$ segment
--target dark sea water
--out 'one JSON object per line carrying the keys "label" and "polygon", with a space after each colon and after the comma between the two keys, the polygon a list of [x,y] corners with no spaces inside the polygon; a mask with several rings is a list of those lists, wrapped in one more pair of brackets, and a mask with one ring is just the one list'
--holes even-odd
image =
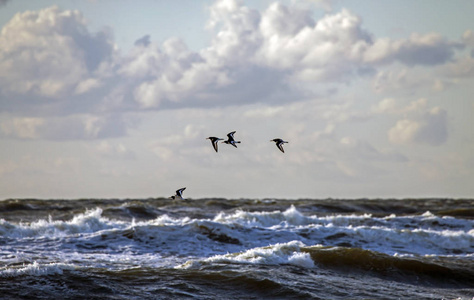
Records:
{"label": "dark sea water", "polygon": [[327,200],[251,200],[205,199],[174,201],[167,199],[145,199],[43,200],[0,200],[0,299],[472,299],[474,295],[474,200],[433,199]]}

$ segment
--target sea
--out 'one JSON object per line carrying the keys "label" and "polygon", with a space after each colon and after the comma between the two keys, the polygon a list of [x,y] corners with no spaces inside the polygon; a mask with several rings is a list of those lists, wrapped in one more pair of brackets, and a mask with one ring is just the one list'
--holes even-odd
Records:
{"label": "sea", "polygon": [[151,199],[8,199],[0,201],[0,299],[474,299],[474,199],[197,199],[175,200],[161,198]]}

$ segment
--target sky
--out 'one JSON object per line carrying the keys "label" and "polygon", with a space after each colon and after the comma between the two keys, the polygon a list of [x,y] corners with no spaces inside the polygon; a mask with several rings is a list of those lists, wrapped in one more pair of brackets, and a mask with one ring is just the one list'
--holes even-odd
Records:
{"label": "sky", "polygon": [[[469,0],[370,1],[338,0],[239,1],[235,0],[132,1],[126,0],[0,0],[0,198],[45,198],[52,199],[169,197],[180,187],[185,187],[184,198],[224,197],[229,198],[403,198],[428,197],[472,198],[474,194],[474,54],[474,2]],[[238,148],[221,143],[217,154],[207,137],[212,136],[223,138],[234,130]],[[287,140],[284,154],[270,140],[275,138]]]}

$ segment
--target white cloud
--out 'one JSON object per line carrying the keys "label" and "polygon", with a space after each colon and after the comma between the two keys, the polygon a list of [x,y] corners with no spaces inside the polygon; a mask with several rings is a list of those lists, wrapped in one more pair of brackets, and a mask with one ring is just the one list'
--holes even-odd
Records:
{"label": "white cloud", "polygon": [[332,11],[335,4],[339,0],[304,0],[303,3],[306,2],[312,3],[317,6],[315,7],[320,7],[327,11]]}
{"label": "white cloud", "polygon": [[344,152],[348,162],[356,160],[367,162],[373,162],[377,161],[388,162],[405,162],[409,160],[405,155],[389,150],[379,150],[372,146],[369,142],[351,137],[346,136],[340,140],[341,150]]}
{"label": "white cloud", "polygon": [[448,137],[447,120],[447,111],[439,107],[435,107],[422,114],[418,117],[410,119],[404,119],[397,121],[396,125],[389,130],[388,134],[390,142],[397,144],[403,144],[418,143],[436,146],[445,143]]}
{"label": "white cloud", "polygon": [[1,131],[3,136],[12,137],[17,137],[23,139],[35,139],[40,137],[39,131],[39,127],[44,125],[45,120],[40,118],[15,118],[8,120],[3,120],[0,125]]}
{"label": "white cloud", "polygon": [[462,48],[463,44],[460,42],[451,42],[442,37],[440,34],[435,33],[423,35],[413,33],[408,39],[394,40],[386,38],[376,40],[367,50],[364,54],[364,61],[371,63],[389,63],[394,61],[398,61],[409,66],[422,65],[436,65],[444,63],[450,60],[453,56],[456,49]]}
{"label": "white cloud", "polygon": [[376,113],[382,114],[405,115],[411,113],[421,113],[425,112],[429,101],[425,98],[421,98],[417,100],[411,102],[407,105],[403,105],[403,102],[393,98],[386,98],[381,100],[378,104],[372,107],[372,111]]}
{"label": "white cloud", "polygon": [[474,50],[474,32],[471,30],[466,30],[463,34],[462,38],[465,45],[469,46],[470,48]]}
{"label": "white cloud", "polygon": [[87,93],[94,89],[99,87],[102,85],[100,81],[94,78],[89,78],[79,82],[80,83],[76,86],[75,93],[76,94],[82,94]]}
{"label": "white cloud", "polygon": [[[82,14],[77,11],[62,10],[57,7],[18,14],[4,26],[0,35],[0,100],[3,112],[13,112],[21,125],[4,125],[3,135],[36,138],[64,139],[68,131],[73,138],[101,138],[125,134],[128,123],[102,119],[103,115],[111,112],[123,114],[131,111],[194,107],[208,107],[249,104],[258,102],[280,105],[325,95],[342,83],[348,83],[362,74],[370,75],[383,66],[397,62],[410,66],[418,65],[423,67],[445,63],[451,60],[460,43],[450,41],[438,34],[413,35],[406,39],[378,39],[362,26],[362,18],[345,9],[335,13],[327,14],[318,20],[313,17],[312,11],[300,5],[286,6],[280,3],[273,3],[263,12],[251,9],[236,0],[219,0],[209,7],[208,27],[213,37],[209,46],[197,52],[190,50],[183,40],[171,37],[161,45],[154,43],[148,35],[138,39],[131,51],[122,57],[115,48],[111,34],[105,31],[91,33]],[[337,112],[338,108],[331,108],[324,117],[341,122],[370,117],[361,113]],[[380,71],[376,77],[382,90],[386,90],[385,78],[397,77],[396,81],[404,81],[406,74],[392,74],[388,71]],[[267,109],[266,115],[278,115],[278,109]],[[43,124],[32,124],[30,118],[36,118]],[[71,121],[64,127],[66,116],[71,116]],[[118,126],[116,130],[107,129],[113,123]],[[464,39],[468,43],[471,34],[466,33]],[[328,82],[335,85],[328,89]]]}
{"label": "white cloud", "polygon": [[411,142],[415,140],[415,137],[421,126],[419,122],[406,119],[397,121],[396,125],[389,130],[389,140],[393,143],[398,144],[402,144]]}
{"label": "white cloud", "polygon": [[114,159],[136,159],[136,154],[121,143],[112,143],[106,140],[102,141],[97,145],[96,150],[101,156]]}
{"label": "white cloud", "polygon": [[127,121],[121,117],[114,115],[107,115],[103,116],[97,115],[73,115],[75,116],[44,118],[19,117],[5,118],[0,122],[0,135],[4,137],[23,139],[37,139],[60,140],[89,139],[99,139],[122,136],[126,134]]}
{"label": "white cloud", "polygon": [[[163,44],[162,49],[152,44],[145,46],[140,43],[122,68],[122,72],[132,78],[143,78],[134,89],[134,98],[143,109],[190,106],[205,106],[209,104],[227,105],[245,101],[250,95],[260,95],[252,101],[273,101],[275,93],[286,90],[295,93],[301,90],[312,89],[321,82],[347,82],[361,74],[369,74],[380,65],[400,62],[409,66],[420,65],[435,65],[445,63],[453,57],[455,49],[460,48],[460,43],[451,42],[437,34],[418,35],[414,34],[409,38],[400,40],[376,39],[367,31],[362,28],[362,19],[347,10],[325,16],[319,20],[312,18],[311,11],[297,6],[286,6],[276,2],[263,12],[250,9],[238,1],[220,0],[209,8],[210,19],[207,26],[215,32],[211,45],[197,53],[190,52],[182,41],[171,39]],[[281,89],[274,91],[275,85]],[[255,87],[256,79],[260,84]]]}
{"label": "white cloud", "polygon": [[87,29],[85,21],[81,13],[77,11],[62,11],[57,7],[52,7],[37,12],[29,11],[15,15],[2,29],[0,36],[0,89],[7,94],[13,93],[37,95],[54,98],[70,94],[79,82],[90,77],[93,72],[98,69],[99,65],[110,57],[113,49],[109,36],[104,32],[100,32],[95,35],[90,34]]}
{"label": "white cloud", "polygon": [[[210,46],[197,53],[189,50],[182,40],[172,38],[163,43],[161,48],[151,42],[149,35],[137,40],[136,46],[127,56],[116,61],[118,79],[126,85],[140,108],[166,108],[165,103],[180,103],[190,106],[208,103],[210,97],[231,93],[251,85],[254,78],[249,76],[259,70],[260,81],[269,86],[277,83],[292,89],[301,87],[298,81],[344,81],[379,64],[397,61],[410,65],[443,63],[451,58],[459,43],[449,42],[437,34],[425,35],[413,35],[407,40],[374,39],[368,31],[362,29],[362,19],[347,10],[325,16],[319,20],[312,18],[310,10],[274,3],[265,11],[261,13],[232,0],[220,0],[209,8],[209,27],[216,32]],[[4,71],[3,90],[15,93],[33,93],[53,98],[73,90],[79,95],[100,86],[111,74],[94,74],[101,63],[110,62],[114,50],[110,37],[104,32],[90,34],[83,17],[78,11],[61,11],[57,6],[36,12],[28,12],[16,15],[3,29],[1,37],[3,44],[0,59]],[[262,100],[271,94],[268,88]],[[94,76],[108,76],[102,79]]]}
{"label": "white cloud", "polygon": [[464,78],[469,79],[474,77],[474,56],[463,56],[455,61],[445,65],[440,68],[439,73],[447,78],[454,79],[462,79]]}
{"label": "white cloud", "polygon": [[321,81],[340,81],[351,77],[356,70],[364,65],[361,60],[364,49],[371,43],[371,36],[361,28],[361,19],[348,11],[344,10],[333,15],[328,15],[317,21],[309,17],[309,11],[298,11],[279,4],[275,4],[262,14],[262,22],[261,29],[264,39],[259,54],[261,61],[270,67],[289,71],[296,79],[314,82]]}
{"label": "white cloud", "polygon": [[439,107],[430,107],[427,98],[421,98],[404,105],[403,102],[393,98],[387,98],[382,100],[376,105],[372,107],[371,111],[376,114],[398,116],[403,116],[403,118],[398,120],[393,127],[389,129],[388,134],[389,141],[394,144],[409,144],[413,143],[426,144],[435,146],[440,145],[446,142],[448,138],[448,132],[447,111]]}
{"label": "white cloud", "polygon": [[271,107],[261,107],[249,110],[245,112],[243,116],[245,117],[252,118],[270,118],[277,117],[285,113],[285,108],[281,106],[273,106]]}
{"label": "white cloud", "polygon": [[428,72],[424,69],[409,69],[405,68],[399,69],[398,68],[384,69],[378,72],[377,73],[373,80],[373,88],[377,93],[389,95],[410,95],[418,93],[433,91],[443,91],[445,87],[452,85],[452,77],[444,75],[440,70],[445,69],[448,64],[445,64],[432,70],[432,72]]}

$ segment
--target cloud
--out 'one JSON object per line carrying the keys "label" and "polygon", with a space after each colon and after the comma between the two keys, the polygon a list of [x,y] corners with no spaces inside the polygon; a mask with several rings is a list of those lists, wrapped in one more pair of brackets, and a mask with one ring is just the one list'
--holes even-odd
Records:
{"label": "cloud", "polygon": [[474,32],[471,30],[466,30],[463,34],[462,38],[465,45],[466,45],[472,49],[474,50]]}
{"label": "cloud", "polygon": [[32,117],[16,117],[4,118],[0,123],[0,135],[7,138],[26,139],[68,140],[83,139],[100,139],[123,136],[126,135],[126,130],[129,125],[127,121],[120,116],[112,115],[101,116],[97,115],[73,115],[75,116],[46,118]]}
{"label": "cloud", "polygon": [[373,80],[373,87],[376,92],[390,94],[406,92],[411,93],[415,90],[427,85],[428,83],[432,81],[432,78],[427,78],[425,74],[420,75],[418,72],[411,70],[410,71],[405,68],[399,70],[382,70],[377,73]]}
{"label": "cloud", "polygon": [[437,65],[445,63],[453,58],[455,50],[463,48],[463,43],[459,42],[452,42],[445,39],[439,34],[435,33],[423,35],[414,33],[407,39],[393,40],[386,38],[376,40],[367,50],[364,54],[364,61],[372,63],[390,63],[396,61],[409,66],[422,65]]}
{"label": "cloud", "polygon": [[[91,33],[81,12],[52,7],[37,11],[31,11],[17,14],[3,27],[0,37],[0,103],[3,112],[12,113],[11,119],[17,119],[4,126],[3,136],[26,138],[37,138],[64,139],[63,119],[71,115],[70,132],[74,138],[102,138],[125,134],[127,123],[118,121],[117,130],[106,129],[113,121],[105,121],[98,133],[86,129],[84,121],[86,115],[101,120],[104,114],[125,114],[130,111],[172,109],[191,107],[218,107],[256,103],[275,105],[300,101],[328,94],[341,84],[350,83],[354,78],[376,74],[383,89],[385,78],[400,77],[402,82],[405,75],[376,72],[385,65],[399,63],[409,68],[413,66],[427,67],[451,62],[456,51],[463,44],[450,41],[438,34],[412,35],[404,40],[378,39],[363,27],[362,18],[346,9],[315,19],[311,10],[301,5],[286,6],[275,2],[262,12],[250,8],[235,0],[218,0],[209,7],[208,29],[213,36],[210,45],[198,51],[190,50],[184,41],[171,37],[160,45],[152,41],[148,34],[136,40],[135,47],[128,53],[122,56],[114,44],[112,32],[105,30]],[[469,33],[465,33],[463,43],[467,44],[471,39]],[[345,118],[365,117],[352,115]]]}
{"label": "cloud", "polygon": [[[414,35],[404,40],[376,39],[367,31],[362,28],[362,19],[345,9],[338,13],[326,15],[318,21],[313,18],[310,10],[274,3],[261,13],[232,0],[221,0],[215,2],[209,9],[208,27],[215,32],[210,46],[198,52],[190,51],[184,42],[175,38],[170,38],[160,47],[151,43],[149,34],[135,41],[136,48],[127,56],[114,61],[119,76],[115,80],[126,84],[139,108],[158,108],[190,106],[215,102],[213,98],[239,91],[253,83],[252,74],[257,74],[264,87],[279,85],[294,89],[301,88],[299,82],[346,81],[359,74],[364,74],[378,64],[398,61],[408,65],[427,65],[443,63],[450,60],[459,43],[449,42],[437,34],[425,35]],[[4,92],[37,94],[48,97],[57,97],[72,91],[81,94],[103,85],[110,74],[99,68],[103,64],[112,64],[114,47],[111,35],[104,31],[92,34],[88,31],[83,15],[77,11],[61,11],[57,6],[39,11],[18,14],[5,26],[0,38],[3,46],[0,52],[0,63],[4,72],[0,85]],[[273,94],[267,90],[258,97],[264,100]]]}
{"label": "cloud", "polygon": [[306,0],[302,3],[307,2],[314,4],[316,7],[320,7],[327,11],[332,11],[336,3],[340,1],[337,0]]}
{"label": "cloud", "polygon": [[294,80],[303,80],[308,82],[329,81],[340,81],[351,77],[357,69],[365,67],[360,53],[371,43],[371,35],[361,28],[362,20],[345,9],[333,15],[327,15],[317,21],[311,18],[308,11],[298,11],[279,4],[274,4],[263,14],[260,28],[264,39],[259,54],[262,63],[270,67],[289,72]]}
{"label": "cloud", "polygon": [[421,144],[426,144],[434,146],[440,145],[446,142],[448,138],[448,132],[447,111],[439,107],[430,107],[427,98],[421,98],[404,105],[403,102],[394,98],[385,98],[371,108],[371,113],[378,114],[385,116],[390,115],[399,117],[400,116],[404,117],[396,121],[395,125],[389,129],[388,134],[389,141],[394,144],[410,144],[414,143]]}
{"label": "cloud", "polygon": [[76,87],[77,83],[92,76],[93,72],[97,71],[101,63],[109,59],[113,51],[113,47],[109,35],[105,32],[100,32],[94,35],[90,34],[87,29],[85,21],[81,13],[77,11],[62,11],[57,7],[52,7],[37,12],[29,11],[15,15],[2,29],[0,39],[2,46],[0,50],[0,87],[4,94],[15,93],[37,95],[54,98],[69,94]]}
{"label": "cloud", "polygon": [[0,0],[0,6],[5,5],[11,0]]}
{"label": "cloud", "polygon": [[474,56],[465,56],[460,58],[455,61],[445,65],[440,69],[439,73],[447,78],[454,79],[462,79],[466,78],[468,79],[474,77]]}
{"label": "cloud", "polygon": [[356,158],[360,160],[371,161],[385,161],[400,162],[404,162],[409,161],[407,157],[399,153],[391,151],[380,151],[378,150],[366,141],[361,140],[350,137],[344,137],[340,140],[340,144],[343,146],[343,150],[346,150],[350,152],[351,159]]}
{"label": "cloud", "polygon": [[103,157],[115,159],[121,159],[121,160],[125,159],[127,160],[136,159],[136,156],[134,152],[130,150],[125,146],[121,143],[114,144],[108,141],[101,141],[96,148],[96,151]]}
{"label": "cloud", "polygon": [[426,98],[421,98],[417,100],[410,102],[407,106],[402,106],[400,102],[393,98],[385,98],[376,105],[371,108],[374,113],[385,114],[399,114],[404,115],[410,113],[418,113],[426,111],[426,109],[428,102]]}
{"label": "cloud", "polygon": [[[329,14],[318,20],[313,19],[311,11],[297,6],[287,6],[277,3],[270,5],[268,9],[262,12],[250,9],[237,1],[223,0],[214,3],[209,9],[208,27],[214,34],[211,45],[197,53],[190,51],[182,41],[172,39],[166,42],[161,49],[157,46],[144,50],[137,50],[122,70],[131,78],[138,74],[133,69],[140,70],[140,75],[151,76],[134,87],[134,99],[143,109],[191,106],[243,104],[243,99],[253,96],[252,102],[278,102],[276,95],[285,91],[297,94],[325,82],[347,82],[360,75],[372,74],[378,66],[399,62],[411,67],[417,65],[431,66],[444,63],[452,59],[456,49],[462,47],[461,43],[451,42],[436,34],[420,35],[414,34],[407,39],[396,40],[386,39],[376,39],[367,31],[362,28],[362,19],[345,9],[338,13]],[[275,86],[281,87],[278,91],[273,90]]]}
{"label": "cloud", "polygon": [[417,118],[413,118],[409,119],[407,118],[399,120],[388,132],[389,141],[395,144],[408,144],[412,143],[425,144],[436,146],[440,145],[446,142],[448,138],[447,119],[447,111],[438,107],[434,107]]}
{"label": "cloud", "polygon": [[150,41],[150,35],[146,35],[141,38],[135,41],[134,45],[136,46],[140,46],[147,47],[149,46],[151,42]]}

